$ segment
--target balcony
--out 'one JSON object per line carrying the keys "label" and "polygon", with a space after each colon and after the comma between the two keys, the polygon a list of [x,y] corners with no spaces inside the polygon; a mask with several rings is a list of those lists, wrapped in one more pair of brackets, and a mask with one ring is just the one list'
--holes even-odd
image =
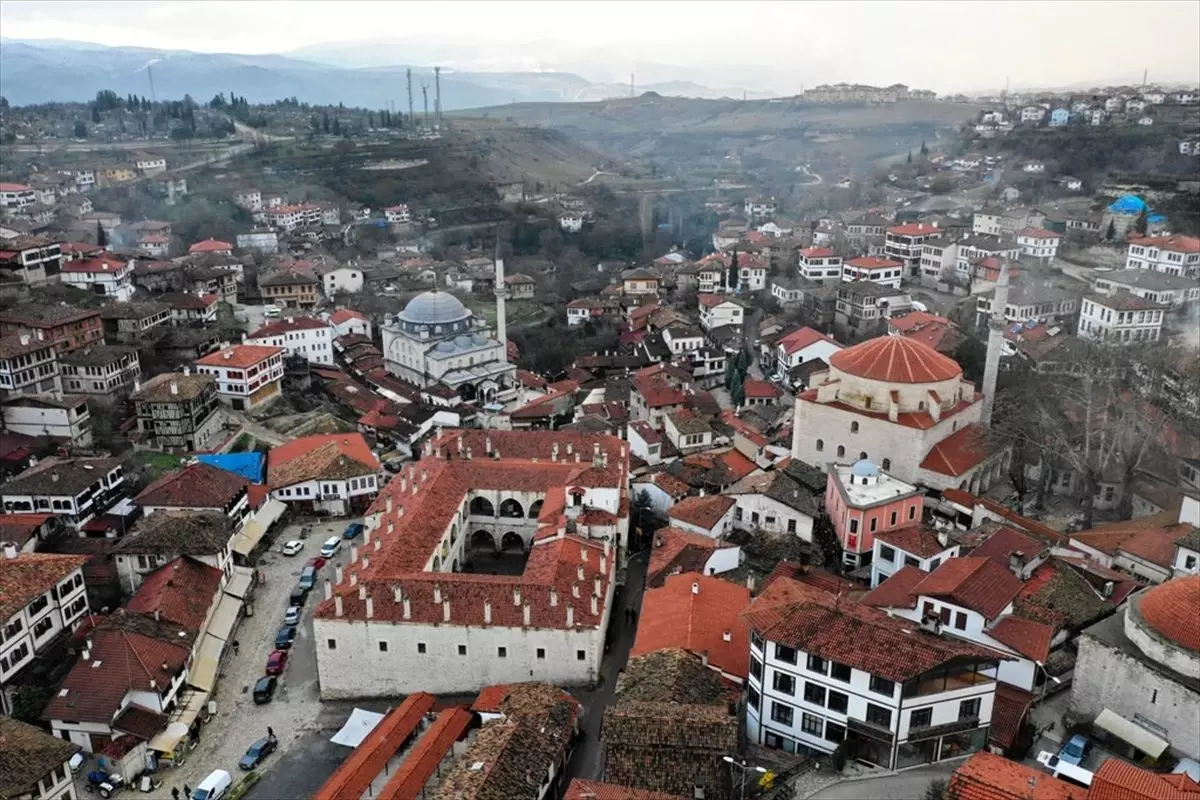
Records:
{"label": "balcony", "polygon": [[958,668],[926,674],[915,680],[906,682],[903,687],[902,697],[906,698],[932,695],[980,686],[994,682],[995,678],[987,674],[982,670],[995,670],[996,664],[981,664],[966,668]]}

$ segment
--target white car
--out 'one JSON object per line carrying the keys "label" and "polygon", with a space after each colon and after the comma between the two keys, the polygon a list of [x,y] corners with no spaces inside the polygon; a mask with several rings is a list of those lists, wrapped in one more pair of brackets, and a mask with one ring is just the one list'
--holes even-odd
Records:
{"label": "white car", "polygon": [[301,552],[304,546],[302,541],[298,540],[290,540],[285,543],[282,549],[282,553],[287,556],[293,556]]}
{"label": "white car", "polygon": [[271,318],[280,317],[282,314],[282,309],[274,305],[264,306],[264,318]]}
{"label": "white car", "polygon": [[342,540],[340,536],[333,536],[326,540],[323,544],[320,551],[320,555],[328,559],[334,556],[340,548]]}

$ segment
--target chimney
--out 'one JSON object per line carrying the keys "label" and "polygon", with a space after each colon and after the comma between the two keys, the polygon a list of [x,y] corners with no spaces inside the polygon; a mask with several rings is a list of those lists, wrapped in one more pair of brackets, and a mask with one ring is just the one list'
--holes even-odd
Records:
{"label": "chimney", "polygon": [[1103,586],[1102,593],[1105,599],[1111,598],[1114,590],[1114,581],[1106,581]]}
{"label": "chimney", "polygon": [[330,599],[332,596],[332,584],[330,580],[326,579],[324,581],[324,596],[326,600]]}
{"label": "chimney", "polygon": [[601,454],[600,444],[597,442],[593,444],[593,467],[598,469],[603,467],[603,462]]}
{"label": "chimney", "polygon": [[367,597],[365,601],[365,615],[367,619],[372,619],[374,615],[373,602],[373,598]]}
{"label": "chimney", "polygon": [[435,603],[440,603],[442,600],[442,594],[441,590],[440,585],[435,584],[433,592],[433,599]]}
{"label": "chimney", "polygon": [[598,596],[594,595],[591,598],[591,613],[594,617],[599,615],[599,600]]}
{"label": "chimney", "polygon": [[374,542],[374,549],[377,553],[381,549],[382,543],[381,539],[376,538]]}
{"label": "chimney", "polygon": [[572,593],[573,597],[578,598],[580,597],[579,590],[579,584],[572,582]]}
{"label": "chimney", "polygon": [[356,563],[358,560],[358,549],[357,545],[352,545],[350,551],[350,563]]}
{"label": "chimney", "polygon": [[1011,553],[1009,557],[1009,566],[1011,571],[1019,578],[1024,579],[1023,573],[1025,562],[1023,551],[1018,550]]}
{"label": "chimney", "polygon": [[723,633],[723,641],[727,642],[731,642],[732,638],[732,632],[726,629]]}
{"label": "chimney", "polygon": [[25,333],[21,333],[19,339],[20,337],[20,342],[22,346],[28,346],[31,340],[29,335]]}
{"label": "chimney", "polygon": [[485,437],[485,454],[491,455],[492,451],[492,443],[490,435]]}
{"label": "chimney", "polygon": [[407,620],[411,618],[411,602],[408,597],[404,597],[402,601],[403,613],[403,618]]}
{"label": "chimney", "polygon": [[358,584],[358,577],[357,572],[351,572],[349,578],[349,585],[353,587]]}
{"label": "chimney", "polygon": [[587,546],[581,545],[580,549],[581,553],[581,561],[585,563],[587,562],[587,557],[588,553],[587,550]]}
{"label": "chimney", "polygon": [[601,594],[602,586],[602,580],[598,577],[594,579],[594,589],[593,596],[597,597]]}
{"label": "chimney", "polygon": [[54,470],[51,474],[51,478],[52,482],[57,483],[60,479],[59,474]]}
{"label": "chimney", "polygon": [[522,606],[523,616],[523,627],[530,627],[532,623],[531,612],[531,605],[527,603]]}
{"label": "chimney", "polygon": [[693,581],[692,585],[691,590],[694,595],[698,595],[700,592],[700,587],[699,582]]}
{"label": "chimney", "polygon": [[358,596],[360,600],[365,600],[367,597],[367,590],[365,584],[360,584],[358,587]]}
{"label": "chimney", "polygon": [[447,623],[451,622],[451,605],[448,599],[442,602],[443,617],[443,621]]}
{"label": "chimney", "polygon": [[335,583],[340,584],[343,580],[343,570],[342,566],[338,565],[335,568]]}
{"label": "chimney", "polygon": [[335,606],[335,617],[342,617],[344,612],[343,611],[343,602],[342,597],[339,595],[334,598]]}
{"label": "chimney", "polygon": [[[386,498],[385,505],[386,513],[390,514],[393,513],[394,506],[393,499],[392,495],[389,493]],[[402,489],[403,487],[403,478],[402,480]]]}
{"label": "chimney", "polygon": [[1009,295],[1009,284],[1010,280],[1008,259],[1004,259],[1001,263],[1000,271],[992,305],[992,311],[988,326],[988,339],[982,388],[983,400],[981,423],[984,428],[990,427],[994,404],[999,364],[1004,338],[1004,332],[1006,325],[1005,312]]}
{"label": "chimney", "polygon": [[549,603],[551,607],[556,607],[558,603],[558,597],[556,589],[551,589],[549,595]]}
{"label": "chimney", "polygon": [[600,572],[603,574],[607,574],[607,559],[605,556],[601,556],[600,561]]}
{"label": "chimney", "polygon": [[188,366],[184,366],[182,372],[182,373],[186,378],[186,376],[190,376],[190,367]]}
{"label": "chimney", "polygon": [[521,606],[521,591],[519,587],[513,589],[513,599],[514,605]]}
{"label": "chimney", "polygon": [[573,606],[568,605],[566,611],[566,627],[570,629],[574,629],[574,615]]}
{"label": "chimney", "polygon": [[582,565],[578,565],[577,570],[578,581],[579,580],[581,581],[585,579],[584,567]]}
{"label": "chimney", "polygon": [[484,625],[490,625],[492,621],[492,605],[490,600],[485,600],[484,605]]}
{"label": "chimney", "polygon": [[365,570],[369,567],[369,559],[365,554],[362,559],[362,569]]}
{"label": "chimney", "polygon": [[11,542],[3,542],[3,558],[11,560],[18,558],[18,549],[15,543]]}

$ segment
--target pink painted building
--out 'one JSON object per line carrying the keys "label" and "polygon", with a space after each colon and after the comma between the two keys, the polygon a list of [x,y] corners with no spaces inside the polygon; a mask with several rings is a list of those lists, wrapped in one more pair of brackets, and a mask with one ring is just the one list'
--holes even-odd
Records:
{"label": "pink painted building", "polygon": [[825,504],[843,550],[843,563],[846,569],[853,570],[870,564],[876,534],[917,524],[922,520],[923,491],[880,470],[876,465],[864,459],[851,465],[831,464],[829,468]]}

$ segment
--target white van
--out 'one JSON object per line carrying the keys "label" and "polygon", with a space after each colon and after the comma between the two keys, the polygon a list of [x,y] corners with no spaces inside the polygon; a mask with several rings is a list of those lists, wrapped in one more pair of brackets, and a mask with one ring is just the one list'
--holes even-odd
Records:
{"label": "white van", "polygon": [[282,314],[282,309],[275,305],[266,305],[264,308],[264,318],[270,319],[280,317]]}
{"label": "white van", "polygon": [[191,800],[219,800],[227,795],[232,785],[232,777],[228,771],[217,769],[210,773],[193,792]]}
{"label": "white van", "polygon": [[1060,760],[1056,754],[1046,751],[1041,751],[1038,755],[1036,760],[1052,772],[1053,777],[1084,787],[1088,787],[1092,784],[1093,773],[1083,768]]}

